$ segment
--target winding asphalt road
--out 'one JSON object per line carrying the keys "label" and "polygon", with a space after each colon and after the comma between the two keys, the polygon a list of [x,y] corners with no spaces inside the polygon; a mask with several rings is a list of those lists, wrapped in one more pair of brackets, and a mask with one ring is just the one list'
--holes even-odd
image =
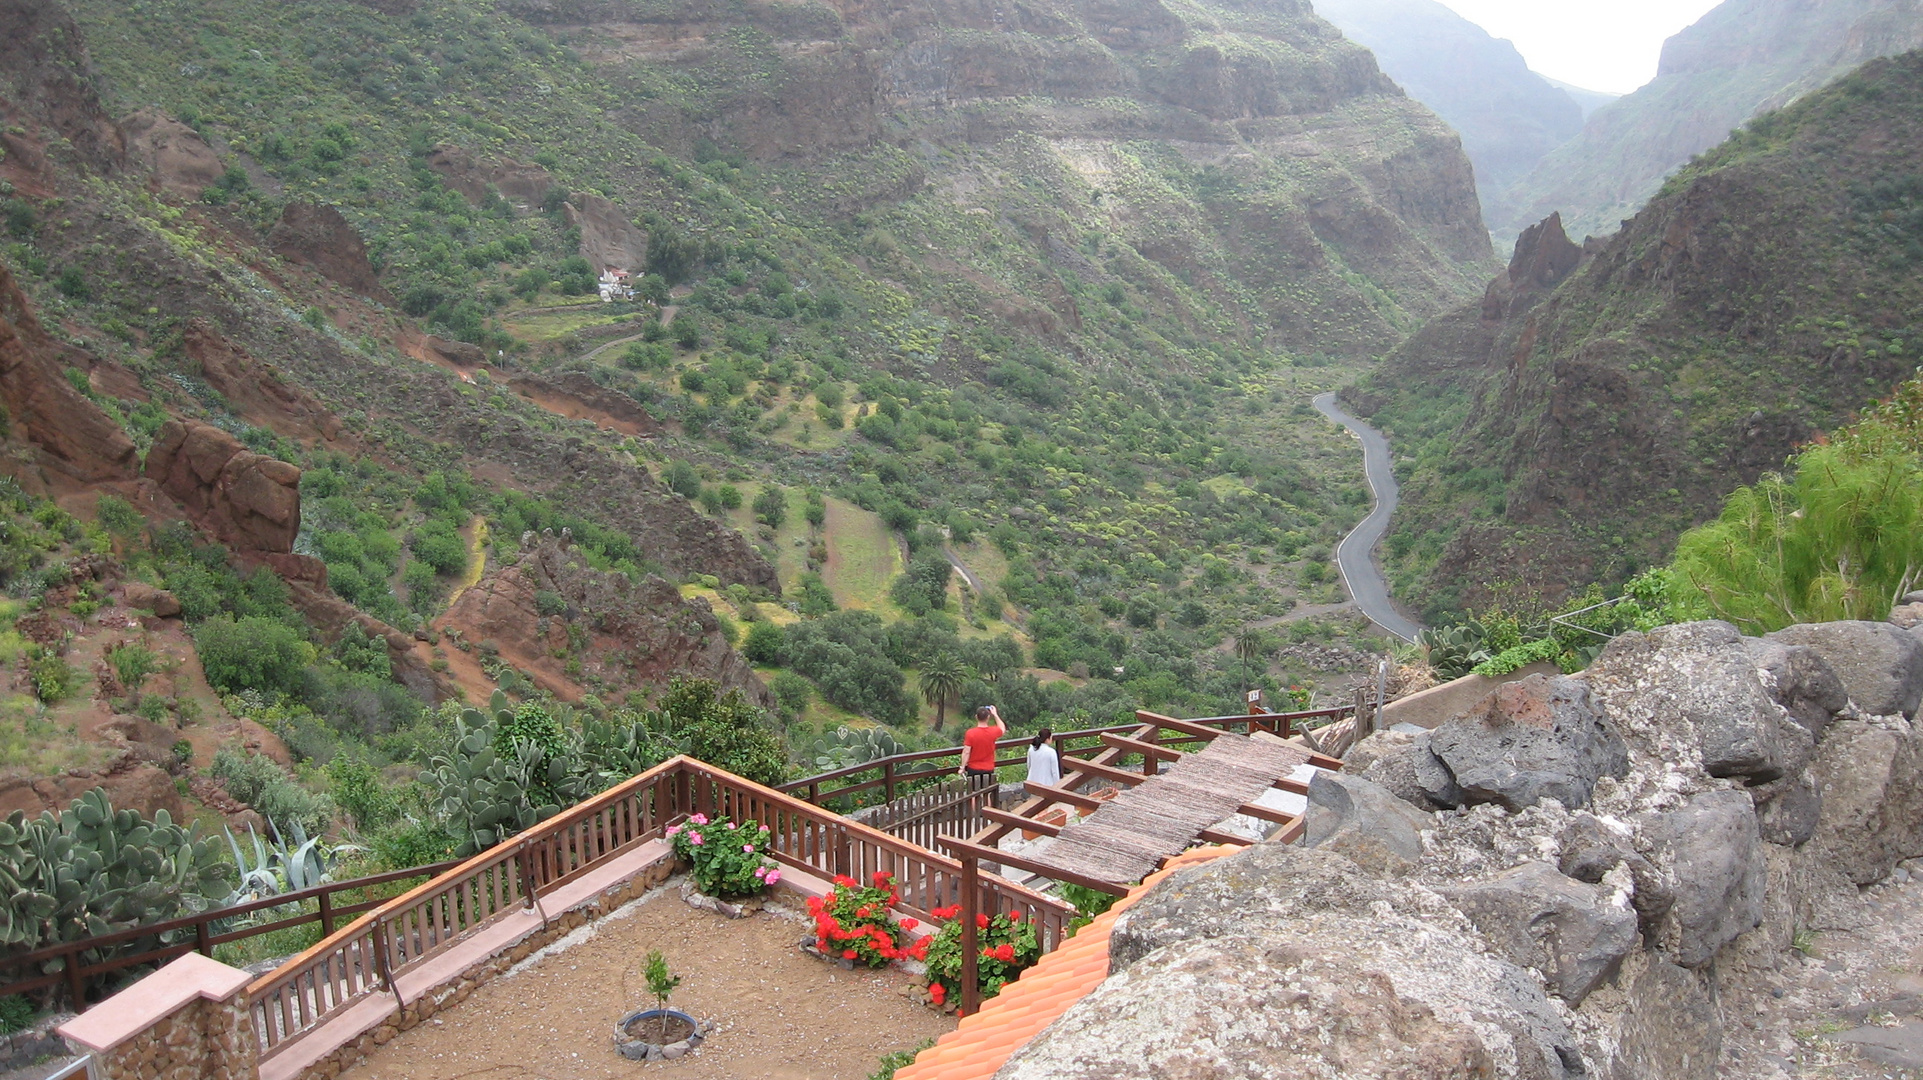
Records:
{"label": "winding asphalt road", "polygon": [[1316,409],[1349,430],[1362,445],[1366,475],[1376,501],[1372,512],[1342,539],[1336,550],[1336,559],[1344,584],[1360,610],[1382,629],[1404,641],[1414,642],[1421,626],[1395,608],[1388,585],[1374,554],[1397,505],[1398,485],[1393,475],[1389,445],[1385,437],[1367,424],[1343,411],[1336,403],[1335,393],[1324,393],[1312,399]]}

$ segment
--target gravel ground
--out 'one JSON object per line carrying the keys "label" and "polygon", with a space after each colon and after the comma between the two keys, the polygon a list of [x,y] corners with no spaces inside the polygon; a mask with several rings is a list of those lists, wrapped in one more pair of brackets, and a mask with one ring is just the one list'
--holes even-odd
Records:
{"label": "gravel ground", "polygon": [[[466,1002],[393,1039],[343,1076],[344,1080],[578,1080],[671,1076],[679,1080],[862,1080],[875,1071],[880,1055],[920,1045],[953,1028],[955,1021],[904,996],[916,980],[894,969],[845,971],[800,953],[797,944],[807,930],[798,913],[770,910],[738,920],[691,908],[671,885],[581,930],[476,990]],[[671,1006],[699,1017],[718,1020],[721,1028],[696,1052],[676,1062],[648,1064],[621,1059],[611,1044],[614,1024],[627,1013],[653,1005],[642,974],[649,949],[660,949],[682,981]]]}

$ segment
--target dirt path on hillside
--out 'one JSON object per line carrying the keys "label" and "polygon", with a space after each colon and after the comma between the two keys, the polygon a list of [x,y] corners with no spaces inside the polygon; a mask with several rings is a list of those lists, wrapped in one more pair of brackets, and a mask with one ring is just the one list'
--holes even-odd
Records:
{"label": "dirt path on hillside", "polygon": [[[633,1080],[644,1075],[698,1080],[861,1080],[874,1072],[881,1054],[915,1047],[954,1027],[954,1019],[912,1002],[900,992],[916,980],[892,969],[845,971],[804,955],[796,947],[806,928],[800,920],[766,912],[736,921],[690,907],[679,898],[677,882],[563,941],[564,946],[480,987],[464,1002],[376,1050],[366,1063],[342,1074],[343,1080]],[[672,998],[672,1007],[721,1022],[721,1029],[701,1049],[677,1062],[645,1065],[618,1057],[611,1040],[614,1024],[629,1012],[653,1006],[642,974],[649,949],[660,949],[683,982]]]}

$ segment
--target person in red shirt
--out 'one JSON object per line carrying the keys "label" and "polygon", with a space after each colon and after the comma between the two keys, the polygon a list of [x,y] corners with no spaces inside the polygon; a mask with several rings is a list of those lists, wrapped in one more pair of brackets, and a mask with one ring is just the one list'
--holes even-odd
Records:
{"label": "person in red shirt", "polygon": [[976,710],[976,725],[965,732],[963,738],[965,753],[961,773],[979,785],[992,784],[995,773],[996,743],[1006,732],[1006,727],[994,705],[984,705]]}

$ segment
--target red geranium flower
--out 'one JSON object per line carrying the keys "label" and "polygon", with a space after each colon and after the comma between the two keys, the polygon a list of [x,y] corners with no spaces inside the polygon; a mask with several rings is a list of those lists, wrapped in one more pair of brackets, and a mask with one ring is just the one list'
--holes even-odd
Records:
{"label": "red geranium flower", "polygon": [[872,879],[875,886],[880,887],[892,879],[892,873],[884,871],[878,871],[873,874]]}
{"label": "red geranium flower", "polygon": [[858,883],[852,878],[845,875],[837,875],[833,880],[837,886],[852,888],[859,888]]}
{"label": "red geranium flower", "polygon": [[911,930],[919,926],[919,921],[913,918],[904,918],[899,921],[899,926],[904,930]]}
{"label": "red geranium flower", "polygon": [[1009,943],[1003,943],[995,948],[995,958],[1005,963],[1012,963],[1015,958],[1015,951],[1013,945]]}
{"label": "red geranium flower", "polygon": [[872,916],[872,908],[869,906],[858,907],[855,913],[857,917],[866,919]]}
{"label": "red geranium flower", "polygon": [[1015,911],[1008,914],[1008,918],[1011,923],[1019,923],[1023,918],[1023,913],[1019,911]]}
{"label": "red geranium flower", "polygon": [[978,913],[976,921],[978,928],[985,929],[989,927],[990,923],[990,918],[985,914]]}
{"label": "red geranium flower", "polygon": [[843,958],[851,960],[858,958],[858,952],[853,949],[845,949],[842,954]]}
{"label": "red geranium flower", "polygon": [[930,1000],[935,1004],[940,1005],[944,1003],[946,995],[946,990],[943,984],[936,982],[929,985]]}

